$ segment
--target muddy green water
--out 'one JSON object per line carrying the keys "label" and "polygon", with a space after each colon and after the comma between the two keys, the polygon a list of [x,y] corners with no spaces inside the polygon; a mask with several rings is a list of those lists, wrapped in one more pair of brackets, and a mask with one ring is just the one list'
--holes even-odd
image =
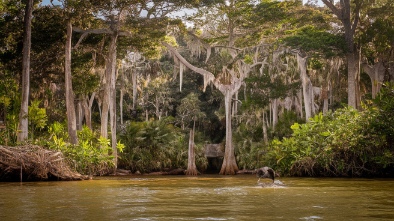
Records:
{"label": "muddy green water", "polygon": [[212,175],[194,177],[172,176],[110,177],[96,178],[90,181],[62,182],[4,183],[0,183],[0,220],[134,220],[358,220],[394,220],[394,180],[352,179],[279,178],[286,186],[262,187],[257,185],[257,178],[253,175],[219,176]]}

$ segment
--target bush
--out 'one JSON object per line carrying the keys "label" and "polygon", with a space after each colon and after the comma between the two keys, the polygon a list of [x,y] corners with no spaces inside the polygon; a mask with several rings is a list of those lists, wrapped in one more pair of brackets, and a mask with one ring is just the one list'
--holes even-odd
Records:
{"label": "bush", "polygon": [[268,161],[274,163],[277,170],[284,174],[298,176],[388,176],[393,175],[394,163],[393,134],[394,136],[394,118],[392,114],[394,111],[394,91],[392,85],[383,90],[374,102],[369,102],[369,106],[364,105],[364,110],[360,111],[350,108],[343,108],[336,111],[325,116],[319,114],[310,119],[309,123],[303,124],[294,123],[291,127],[293,133],[291,138],[275,139],[271,142],[269,151],[267,154]]}
{"label": "bush", "polygon": [[[188,155],[188,141],[187,136],[184,135],[179,128],[175,127],[171,124],[169,119],[163,119],[163,120],[144,122],[129,122],[124,133],[120,134],[120,138],[125,145],[125,147],[119,158],[119,167],[131,170],[132,172],[139,171],[143,173],[146,172],[160,171],[178,168],[186,168]],[[202,154],[202,145],[197,143],[195,146],[196,160],[196,164],[199,170],[206,168],[206,161]]]}
{"label": "bush", "polygon": [[78,133],[79,145],[72,145],[66,141],[68,138],[66,127],[65,125],[58,122],[56,122],[49,126],[50,139],[47,145],[50,149],[61,151],[67,158],[70,164],[74,166],[75,170],[82,174],[95,175],[103,175],[108,174],[114,170],[114,161],[113,156],[109,155],[112,150],[109,139],[103,138],[85,126]]}
{"label": "bush", "polygon": [[240,124],[237,129],[233,134],[233,144],[235,148],[235,153],[238,167],[241,169],[246,169],[248,170],[257,168],[263,166],[263,159],[265,151],[266,146],[263,141],[263,130],[261,124],[254,125],[250,125]]}

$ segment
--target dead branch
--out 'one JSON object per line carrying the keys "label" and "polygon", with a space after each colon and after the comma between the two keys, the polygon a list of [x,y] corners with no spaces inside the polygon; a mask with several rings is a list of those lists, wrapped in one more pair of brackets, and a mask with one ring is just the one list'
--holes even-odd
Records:
{"label": "dead branch", "polygon": [[62,153],[56,151],[48,150],[36,145],[28,145],[15,147],[1,146],[0,144],[0,181],[31,181],[54,180],[81,180],[86,179],[86,177],[76,172],[71,170]]}

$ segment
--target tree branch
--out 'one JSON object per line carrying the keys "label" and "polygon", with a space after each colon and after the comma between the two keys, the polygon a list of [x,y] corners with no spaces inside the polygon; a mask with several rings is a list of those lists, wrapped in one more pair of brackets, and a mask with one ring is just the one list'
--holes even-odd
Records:
{"label": "tree branch", "polygon": [[339,9],[334,5],[334,4],[327,0],[322,0],[322,1],[327,7],[331,9],[331,10],[338,18],[339,19],[342,21],[343,17],[341,12],[343,11]]}
{"label": "tree branch", "polygon": [[196,67],[188,62],[188,61],[181,56],[176,49],[167,43],[166,42],[162,42],[162,44],[166,47],[172,52],[174,56],[178,58],[180,62],[181,62],[187,67],[191,70],[199,74],[204,75],[208,75],[213,78],[215,78],[213,74],[210,72],[200,68]]}
{"label": "tree branch", "polygon": [[174,56],[183,64],[188,68],[193,71],[203,76],[205,81],[206,78],[208,81],[213,83],[216,88],[224,94],[226,94],[226,91],[230,90],[233,92],[237,91],[241,86],[242,85],[242,81],[240,79],[236,78],[233,77],[233,83],[229,85],[227,85],[220,83],[219,79],[216,79],[214,75],[210,72],[203,69],[197,67],[189,63],[186,59],[182,57],[176,49],[169,44],[165,42],[161,43],[170,50],[173,55]]}
{"label": "tree branch", "polygon": [[357,28],[360,17],[359,13],[361,8],[361,3],[357,2],[356,4],[355,13],[355,18],[352,25],[351,29],[352,33],[352,36],[354,36],[356,28]]}
{"label": "tree branch", "polygon": [[79,33],[96,34],[111,34],[114,32],[109,29],[92,29],[84,30],[77,27],[73,27],[73,31]]}
{"label": "tree branch", "polygon": [[[82,41],[90,34],[112,34],[115,32],[109,29],[92,29],[84,30],[80,28],[76,27],[72,27],[73,31],[78,33],[82,33],[82,34],[78,41],[74,47],[74,48],[78,48]],[[132,35],[130,32],[124,31],[119,31],[118,34],[119,36],[123,36],[132,37]]]}

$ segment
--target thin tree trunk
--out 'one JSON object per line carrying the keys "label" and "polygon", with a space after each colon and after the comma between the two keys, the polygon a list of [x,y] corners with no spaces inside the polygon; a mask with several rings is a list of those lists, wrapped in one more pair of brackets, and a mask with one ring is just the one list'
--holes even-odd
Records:
{"label": "thin tree trunk", "polygon": [[302,90],[299,90],[297,93],[297,100],[298,106],[297,104],[297,109],[299,113],[300,118],[303,118],[304,117],[303,108],[303,101]]}
{"label": "thin tree trunk", "polygon": [[86,95],[83,97],[82,104],[85,120],[86,126],[92,130],[91,117],[91,109],[89,104],[88,103],[88,98]]}
{"label": "thin tree trunk", "polygon": [[133,99],[133,103],[132,106],[134,111],[136,109],[137,95],[137,75],[136,71],[131,70],[132,72],[132,84],[133,92],[133,96],[132,101]]}
{"label": "thin tree trunk", "polygon": [[[116,41],[113,49],[112,52],[112,73],[111,77],[110,100],[110,119],[111,133],[111,137],[112,155],[114,156],[114,160],[115,170],[117,167],[117,156],[118,158],[117,150],[116,123],[116,78],[117,74],[116,61],[116,51],[117,53],[116,46]],[[113,38],[117,38],[117,36]]]}
{"label": "thin tree trunk", "polygon": [[77,102],[76,115],[76,122],[77,130],[81,130],[83,126],[83,121],[84,115],[83,110],[83,106],[82,102],[83,102],[80,98]]}
{"label": "thin tree trunk", "polygon": [[322,89],[322,93],[321,91],[322,95],[321,95],[323,102],[323,113],[324,115],[328,113],[328,90],[327,86],[324,86]]}
{"label": "thin tree trunk", "polygon": [[122,126],[123,124],[123,102],[124,92],[122,88],[120,91],[120,99],[119,103],[120,115],[120,122]]}
{"label": "thin tree trunk", "polygon": [[297,60],[300,71],[301,78],[302,84],[302,88],[304,101],[305,113],[305,117],[306,121],[310,121],[309,120],[312,116],[313,95],[312,92],[313,88],[309,78],[307,75],[306,70],[306,57],[302,57],[299,55],[297,55]]}
{"label": "thin tree trunk", "polygon": [[104,92],[102,104],[101,113],[101,132],[100,130],[101,137],[106,138],[108,138],[108,122],[109,108],[110,90],[110,76],[108,76],[107,73],[105,77],[106,79],[104,87]]}
{"label": "thin tree trunk", "polygon": [[195,124],[195,120],[193,124],[193,129],[190,130],[189,142],[188,157],[188,165],[187,169],[185,173],[186,175],[190,175],[194,176],[198,175],[199,172],[198,172],[195,161],[195,149],[194,138]]}
{"label": "thin tree trunk", "polygon": [[278,121],[278,99],[276,98],[274,99],[273,99],[271,103],[272,111],[272,126],[274,129]]}
{"label": "thin tree trunk", "polygon": [[155,97],[155,108],[156,118],[160,120],[160,116],[159,105],[159,101],[157,95]]}
{"label": "thin tree trunk", "polygon": [[266,122],[265,115],[265,111],[263,111],[263,138],[264,144],[268,144],[268,135]]}
{"label": "thin tree trunk", "polygon": [[117,35],[115,35],[117,34],[111,35],[111,40],[109,48],[108,57],[106,62],[105,79],[104,94],[103,96],[101,120],[101,136],[105,138],[108,138],[108,121],[110,106],[110,104],[112,97],[111,89],[112,85],[112,77],[115,73],[114,69],[116,64],[114,59],[114,55],[116,60],[116,51]]}
{"label": "thin tree trunk", "polygon": [[19,121],[17,141],[20,142],[24,142],[28,137],[28,105],[29,101],[30,79],[30,61],[31,39],[31,25],[33,6],[33,0],[28,0],[26,4],[25,10],[24,25],[23,51],[22,72],[22,94],[21,107],[19,115]]}
{"label": "thin tree trunk", "polygon": [[389,63],[389,66],[388,71],[389,69],[390,82],[394,82],[394,63]]}
{"label": "thin tree trunk", "polygon": [[77,132],[76,117],[74,102],[74,97],[72,84],[71,67],[71,61],[72,39],[72,24],[70,18],[67,22],[67,37],[65,49],[65,86],[66,98],[67,120],[68,131],[70,142],[73,144],[77,144],[78,142]]}

